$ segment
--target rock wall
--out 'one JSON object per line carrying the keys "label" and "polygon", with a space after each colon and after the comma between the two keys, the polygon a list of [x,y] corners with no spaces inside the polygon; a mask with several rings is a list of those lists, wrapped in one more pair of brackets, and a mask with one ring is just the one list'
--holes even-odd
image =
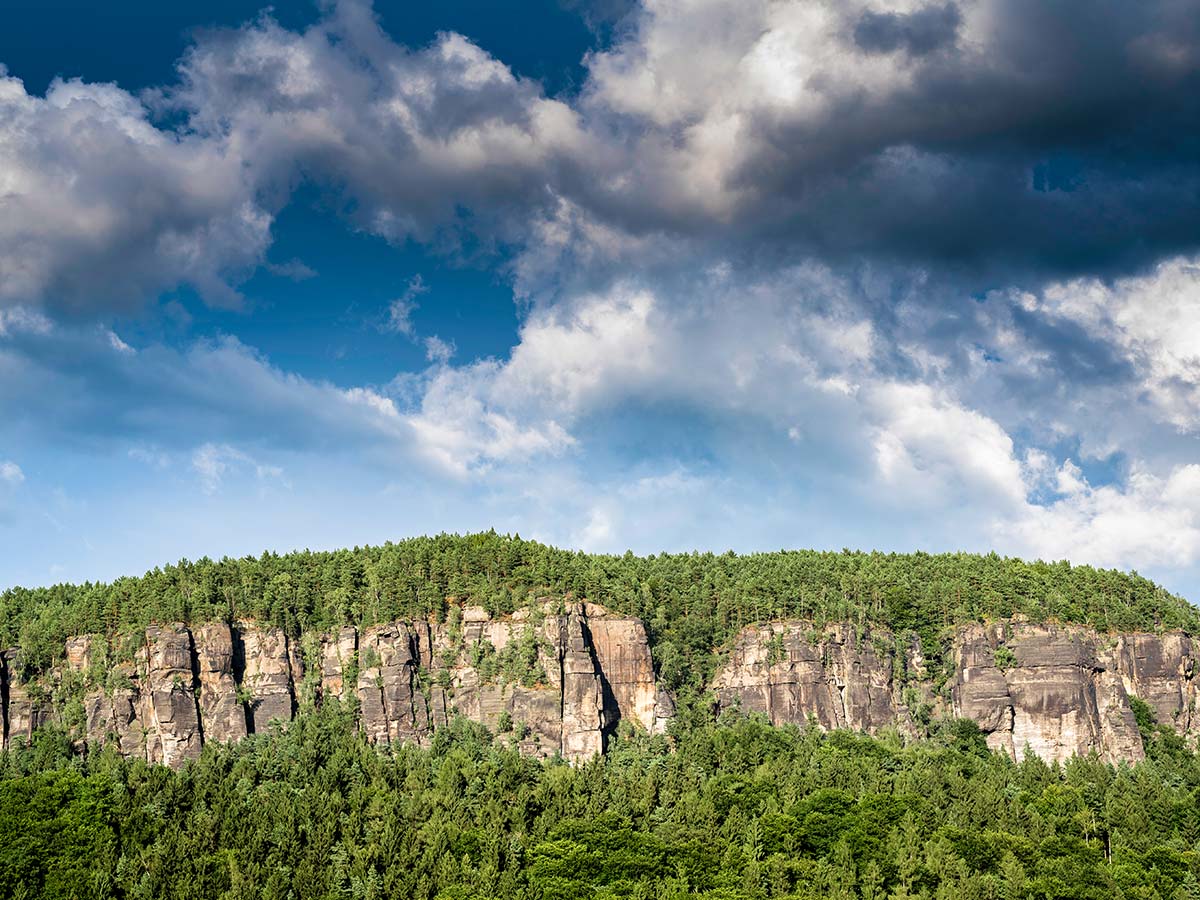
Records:
{"label": "rock wall", "polygon": [[1140,697],[1154,708],[1160,721],[1193,740],[1200,738],[1196,639],[1180,634],[1101,635],[1084,627],[1006,623],[964,626],[956,631],[950,650],[954,669],[944,691],[937,692],[916,646],[897,647],[894,637],[883,629],[869,632],[838,624],[817,632],[808,622],[784,622],[744,629],[713,683],[719,706],[766,714],[775,724],[816,722],[822,728],[846,727],[873,733],[890,726],[911,734],[917,729],[909,702],[928,704],[933,711],[971,719],[980,725],[990,747],[1018,758],[1027,748],[1044,759],[1058,761],[1095,751],[1106,761],[1139,760],[1145,755],[1129,698]]}
{"label": "rock wall", "polygon": [[[523,752],[580,761],[600,753],[619,721],[626,719],[653,733],[662,733],[674,707],[656,685],[645,629],[639,620],[615,615],[592,603],[548,603],[496,621],[479,607],[463,607],[454,623],[395,622],[308,639],[310,667],[298,643],[280,630],[249,623],[151,626],[133,661],[111,667],[83,696],[86,723],[79,739],[91,748],[111,743],[124,755],[175,766],[199,755],[204,743],[235,741],[292,719],[303,696],[356,704],[358,726],[372,743],[428,743],[435,729],[458,713],[514,738]],[[19,650],[0,651],[0,687],[4,745],[29,736],[56,713],[49,697],[68,674],[79,684],[98,673],[91,637],[69,639],[62,669],[39,681],[27,681]]]}
{"label": "rock wall", "polygon": [[[19,649],[0,650],[0,700],[4,745],[29,737],[47,722],[66,721],[59,702],[65,686],[103,681],[84,690],[81,741],[91,747],[111,743],[124,755],[175,766],[198,755],[206,742],[232,742],[290,720],[302,702],[340,701],[354,705],[359,729],[374,744],[427,743],[455,714],[482,723],[529,755],[583,760],[600,753],[621,721],[659,735],[674,714],[673,701],[656,682],[647,633],[640,621],[585,602],[547,602],[497,620],[480,607],[454,607],[449,623],[397,622],[304,637],[304,648],[281,630],[246,622],[188,627],[171,623],[149,627],[132,661],[108,667],[108,649],[84,635],[67,641],[63,665],[47,678],[31,680]],[[1199,640],[1178,633],[1102,635],[1084,627],[1005,623],[961,626],[954,634],[939,678],[929,671],[917,642],[899,642],[890,632],[836,624],[817,630],[808,622],[790,621],[747,627],[737,636],[711,686],[719,708],[761,713],[777,724],[814,722],[824,729],[846,728],[873,733],[891,727],[910,737],[921,734],[925,714],[962,716],[978,722],[991,748],[1019,757],[1027,749],[1050,761],[1094,751],[1108,761],[1141,759],[1143,749],[1130,698],[1142,698],[1161,721],[1192,741],[1200,740]]]}

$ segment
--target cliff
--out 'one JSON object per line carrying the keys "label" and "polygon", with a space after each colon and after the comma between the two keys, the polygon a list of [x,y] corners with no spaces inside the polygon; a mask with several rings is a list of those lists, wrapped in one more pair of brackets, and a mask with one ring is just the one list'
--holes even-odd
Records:
{"label": "cliff", "polygon": [[763,713],[775,724],[815,722],[824,728],[846,727],[873,733],[889,727],[911,735],[920,731],[918,719],[932,713],[972,719],[980,725],[990,747],[1018,757],[1027,748],[1049,762],[1095,751],[1106,761],[1137,760],[1145,755],[1130,699],[1136,696],[1152,706],[1159,721],[1192,740],[1200,737],[1200,715],[1197,711],[1197,640],[1180,633],[1103,635],[1084,627],[1009,623],[962,626],[954,631],[949,654],[951,665],[942,682],[927,670],[918,645],[898,643],[892,633],[840,624],[818,631],[805,622],[785,622],[747,628],[739,634],[726,663],[712,684],[720,707]]}
{"label": "cliff", "polygon": [[434,729],[458,713],[500,732],[510,732],[524,752],[538,756],[561,754],[574,762],[598,754],[619,722],[628,719],[651,733],[661,733],[674,708],[657,687],[645,630],[639,620],[615,615],[592,603],[547,603],[498,621],[476,606],[458,610],[450,623],[397,622],[307,639],[303,648],[279,629],[249,623],[151,626],[131,661],[107,667],[93,637],[73,637],[67,642],[64,664],[47,679],[29,680],[19,648],[0,652],[0,681],[5,745],[30,735],[43,723],[69,718],[63,697],[73,693],[84,709],[79,738],[90,747],[112,743],[124,754],[174,766],[199,755],[204,743],[234,741],[292,719],[306,693],[317,703],[332,696],[357,705],[359,729],[374,743],[428,742]]}
{"label": "cliff", "polygon": [[[90,747],[112,742],[123,754],[175,766],[198,755],[205,743],[235,741],[291,719],[303,704],[336,698],[355,707],[359,729],[374,744],[425,743],[455,714],[483,723],[530,755],[583,760],[601,752],[620,721],[661,734],[675,711],[672,699],[658,687],[645,628],[640,621],[585,602],[545,602],[503,618],[491,618],[483,608],[453,606],[447,623],[399,621],[294,640],[281,630],[250,623],[152,626],[130,660],[110,666],[103,641],[85,636],[68,639],[63,664],[46,678],[30,680],[19,648],[0,652],[0,688],[5,744],[28,737],[46,721],[66,724]],[[1197,667],[1200,642],[1182,633],[1103,635],[1085,627],[1011,623],[961,626],[949,633],[936,671],[924,658],[919,642],[879,629],[790,621],[747,627],[736,636],[711,685],[718,708],[761,713],[777,724],[793,723],[920,736],[931,717],[950,715],[977,721],[991,748],[1019,757],[1026,748],[1050,761],[1095,751],[1108,761],[1139,760],[1144,752],[1130,698],[1142,698],[1162,722],[1193,741],[1200,737]]]}

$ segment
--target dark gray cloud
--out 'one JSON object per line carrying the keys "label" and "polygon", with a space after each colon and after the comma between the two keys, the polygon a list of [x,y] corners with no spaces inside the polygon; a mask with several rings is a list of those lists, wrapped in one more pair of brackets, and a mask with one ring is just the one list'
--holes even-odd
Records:
{"label": "dark gray cloud", "polygon": [[1192,0],[937,3],[902,13],[860,2],[700,3],[681,0],[628,10],[611,44],[587,58],[588,78],[577,97],[553,98],[465,39],[447,34],[419,51],[392,42],[366,4],[350,0],[303,33],[286,30],[267,17],[239,29],[204,32],[179,64],[179,80],[138,100],[114,86],[56,85],[45,98],[30,97],[10,78],[0,101],[0,158],[14,176],[0,207],[0,300],[105,307],[187,283],[216,303],[235,304],[237,282],[265,260],[274,216],[302,180],[321,185],[355,227],[399,243],[412,238],[453,253],[517,255],[516,271],[549,261],[537,284],[551,282],[567,256],[588,266],[650,264],[635,251],[662,240],[695,242],[706,255],[775,254],[782,266],[803,258],[927,266],[978,290],[1004,279],[1025,284],[1089,273],[1115,277],[1196,247],[1200,232],[1200,2]]}
{"label": "dark gray cloud", "polygon": [[[621,198],[597,197],[593,208],[630,217],[630,226],[703,233],[715,226],[731,241],[774,241],[786,251],[833,259],[878,258],[952,269],[978,287],[1006,277],[1027,283],[1092,272],[1110,275],[1137,270],[1164,256],[1194,248],[1200,225],[1200,4],[1196,3],[972,3],[930,6],[907,15],[842,4],[790,20],[776,7],[750,4],[720,10],[710,28],[682,20],[677,10],[643,13],[635,35],[593,63],[594,87],[608,107],[636,117],[643,129],[674,132],[669,146],[642,138],[639,165],[630,176],[647,204],[621,207]],[[720,216],[703,215],[703,203],[672,183],[675,172],[716,189]],[[735,129],[733,152],[713,136]],[[721,164],[719,179],[699,178]],[[703,154],[705,168],[687,165]],[[740,29],[720,16],[749,23]]]}
{"label": "dark gray cloud", "polygon": [[933,6],[910,13],[882,13],[870,11],[863,14],[854,28],[854,38],[857,45],[865,51],[887,53],[901,50],[919,56],[942,48],[955,40],[961,17],[957,6],[951,2],[940,6]]}

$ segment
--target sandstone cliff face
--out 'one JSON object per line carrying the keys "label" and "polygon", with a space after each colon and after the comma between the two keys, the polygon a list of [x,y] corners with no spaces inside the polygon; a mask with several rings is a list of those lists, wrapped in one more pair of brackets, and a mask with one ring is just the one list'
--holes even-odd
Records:
{"label": "sandstone cliff face", "polygon": [[765,713],[774,724],[805,724],[811,719],[824,729],[848,728],[872,733],[891,725],[910,732],[915,729],[893,674],[892,635],[877,631],[872,637],[862,636],[850,625],[835,625],[819,633],[804,622],[785,622],[747,628],[738,636],[727,664],[718,672],[713,684],[720,708],[739,706],[743,711]]}
{"label": "sandstone cliff face", "polygon": [[358,667],[356,686],[362,730],[373,742],[428,742],[433,730],[457,713],[499,731],[510,727],[523,752],[539,756],[561,755],[572,760],[582,760],[601,752],[609,735],[622,718],[661,734],[674,709],[657,688],[644,628],[637,619],[613,615],[595,604],[547,604],[495,621],[479,606],[461,609],[461,620],[454,624],[398,623],[366,629],[358,639],[356,657],[346,630],[323,646],[322,686],[329,696],[344,696],[346,672],[352,660]]}
{"label": "sandstone cliff face", "polygon": [[39,686],[27,681],[22,655],[18,647],[0,652],[0,677],[3,690],[0,694],[4,714],[3,743],[6,747],[14,740],[21,738],[28,740],[37,728],[51,719],[51,707],[41,699]]}
{"label": "sandstone cliff face", "polygon": [[[639,620],[612,614],[592,603],[548,603],[497,621],[479,607],[464,607],[455,623],[397,622],[357,630],[349,627],[310,643],[309,677],[299,645],[281,630],[251,623],[151,626],[132,662],[112,667],[103,686],[92,686],[83,697],[86,725],[81,738],[89,746],[113,745],[124,755],[175,766],[198,756],[204,743],[235,741],[293,718],[305,685],[315,701],[337,700],[356,704],[360,730],[372,743],[429,743],[434,731],[458,713],[513,738],[524,753],[582,760],[599,753],[618,722],[626,718],[651,732],[661,733],[674,708],[656,685],[646,634]],[[42,682],[27,682],[18,649],[0,652],[0,680],[5,743],[31,736],[54,712],[48,693],[61,679],[58,671]],[[63,669],[81,682],[98,668],[90,637],[69,639]]]}
{"label": "sandstone cliff face", "polygon": [[[674,712],[672,699],[658,687],[644,624],[590,603],[553,601],[495,620],[480,607],[456,607],[449,623],[396,622],[305,637],[306,652],[283,631],[253,623],[152,626],[130,661],[109,667],[107,645],[83,636],[68,640],[61,669],[32,680],[18,648],[0,651],[0,705],[5,746],[29,737],[45,723],[64,720],[54,698],[64,686],[104,678],[82,696],[86,723],[79,740],[93,747],[111,743],[124,755],[177,766],[199,754],[204,743],[235,741],[291,719],[301,703],[341,701],[356,708],[358,727],[371,742],[429,744],[435,731],[457,714],[482,723],[529,755],[584,760],[602,751],[618,724],[626,721],[652,734],[663,733]],[[962,716],[978,722],[991,748],[1019,757],[1028,749],[1049,761],[1094,751],[1108,761],[1141,759],[1144,754],[1130,699],[1137,696],[1150,705],[1161,721],[1192,741],[1200,740],[1198,640],[1182,634],[1102,635],[1083,627],[1008,623],[960,627],[947,650],[948,669],[935,679],[916,643],[899,643],[890,632],[838,624],[816,631],[810,623],[790,621],[748,627],[739,634],[711,686],[719,707],[765,714],[771,721],[876,732],[888,727],[915,736],[925,714]]]}
{"label": "sandstone cliff face", "polygon": [[840,624],[816,633],[807,622],[787,622],[745,629],[738,637],[727,664],[718,672],[713,685],[720,706],[764,713],[776,724],[815,722],[823,728],[847,727],[872,733],[889,726],[911,733],[915,725],[907,702],[915,699],[937,710],[977,721],[991,748],[1019,758],[1026,748],[1046,760],[1061,760],[1095,751],[1106,761],[1139,760],[1145,755],[1129,697],[1138,696],[1155,708],[1160,722],[1191,738],[1199,737],[1195,640],[1183,634],[1105,636],[1083,627],[1020,624],[968,625],[957,630],[950,651],[954,663],[947,697],[936,695],[917,647],[901,648],[905,659],[898,660],[893,635],[880,629],[868,634]]}
{"label": "sandstone cliff face", "polygon": [[200,716],[204,724],[204,740],[224,743],[244,738],[248,734],[246,710],[238,696],[238,686],[234,668],[235,652],[233,631],[226,623],[202,625],[193,631],[199,687],[198,700]]}
{"label": "sandstone cliff face", "polygon": [[988,627],[972,626],[961,630],[955,649],[959,663],[953,693],[957,714],[980,721],[990,747],[1018,757],[1026,747],[1046,760],[1062,760],[1094,750],[1107,761],[1142,759],[1141,739],[1126,690],[1112,656],[1102,639],[1091,630],[1065,627],[997,624]]}

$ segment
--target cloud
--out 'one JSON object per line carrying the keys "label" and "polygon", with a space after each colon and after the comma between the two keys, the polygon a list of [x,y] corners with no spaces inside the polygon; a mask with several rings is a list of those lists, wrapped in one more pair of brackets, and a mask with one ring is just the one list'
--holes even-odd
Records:
{"label": "cloud", "polygon": [[435,335],[424,340],[427,360],[436,365],[444,365],[448,363],[457,351],[452,341],[446,341]]}
{"label": "cloud", "polygon": [[1001,540],[1014,541],[1019,549],[1049,559],[1066,558],[1122,567],[1188,567],[1200,560],[1200,466],[1193,464],[1177,466],[1163,477],[1135,467],[1124,484],[1092,487],[1069,460],[1058,471],[1058,486],[1063,496],[1055,502],[1044,506],[1029,505],[1020,517],[997,523],[996,533]]}
{"label": "cloud", "polygon": [[1128,361],[1135,372],[1141,395],[1152,405],[1161,419],[1182,431],[1195,431],[1200,425],[1200,262],[1191,258],[1175,258],[1163,262],[1147,275],[1122,279],[1108,283],[1092,278],[1049,285],[1041,295],[1028,301],[1050,316],[1076,323],[1098,341],[1105,342]]}
{"label": "cloud", "polygon": [[155,127],[142,103],[116,86],[54,80],[43,98],[27,94],[21,82],[0,69],[0,224],[0,305],[44,302],[60,308],[83,309],[105,304],[132,309],[148,297],[182,284],[191,285],[215,305],[236,306],[241,301],[234,285],[260,262],[268,244],[271,216],[256,199],[256,189],[235,149],[223,141]]}
{"label": "cloud", "polygon": [[[6,446],[112,456],[151,479],[196,478],[212,507],[232,503],[230,486],[353,475],[365,506],[388,484],[438,524],[505,527],[597,549],[742,542],[997,549],[1095,562],[1180,567],[1200,560],[1192,458],[1200,416],[1198,252],[1200,166],[1187,138],[1198,128],[1200,21],[1189,3],[810,2],[659,0],[620,9],[621,26],[583,62],[588,76],[577,92],[553,97],[459,34],[441,34],[424,48],[397,45],[363,3],[338,2],[311,28],[292,32],[265,16],[241,27],[200,32],[171,83],[136,97],[116,86],[57,81],[39,98],[11,77],[0,78],[0,419]],[[453,335],[420,335],[413,318],[426,284],[416,275],[375,326],[420,344],[430,366],[381,384],[336,384],[286,371],[234,336],[167,344],[111,315],[179,286],[195,289],[212,305],[237,306],[239,283],[257,267],[297,280],[313,274],[302,262],[268,263],[273,220],[303,183],[316,184],[351,227],[401,245],[414,240],[461,263],[489,263],[515,287],[522,322],[509,354],[455,364]],[[186,331],[186,310],[167,307]]]}
{"label": "cloud", "polygon": [[415,338],[415,330],[412,320],[412,315],[419,306],[415,298],[428,292],[429,288],[424,282],[421,275],[417,274],[411,278],[403,294],[390,303],[388,309],[388,318],[382,327],[386,331],[403,335],[411,338]]}
{"label": "cloud", "polygon": [[115,352],[125,355],[132,355],[136,352],[131,346],[126,343],[112,330],[107,330],[106,334],[109,344]]}
{"label": "cloud", "polygon": [[318,273],[300,259],[294,258],[284,263],[267,263],[266,268],[272,274],[296,282],[306,281],[316,277]]}
{"label": "cloud", "polygon": [[191,466],[199,476],[205,493],[211,494],[219,490],[227,477],[239,471],[248,470],[260,481],[269,478],[283,480],[283,471],[279,466],[261,464],[245,452],[226,444],[205,443],[196,449],[192,455]]}
{"label": "cloud", "polygon": [[308,277],[303,263],[267,264],[273,218],[304,180],[326,187],[353,226],[397,243],[414,239],[458,256],[516,253],[513,272],[535,268],[553,234],[573,234],[571,254],[654,249],[657,237],[722,246],[729,253],[776,254],[789,265],[813,255],[831,262],[861,257],[935,268],[980,287],[1004,276],[1029,283],[1088,273],[1122,274],[1197,246],[1200,168],[1187,138],[1200,124],[1193,99],[1200,90],[1200,29],[1191,3],[1001,3],[997,0],[935,4],[777,3],[760,0],[655,0],[630,11],[612,43],[586,57],[587,79],[576,96],[553,97],[459,34],[445,33],[417,50],[396,44],[362,2],[343,0],[306,31],[290,31],[264,16],[239,28],[202,31],[178,64],[178,79],[137,98],[117,86],[56,80],[43,97],[32,96],[14,76],[0,76],[0,302],[77,309],[133,305],[179,285],[191,286],[215,305],[237,306],[239,282],[260,265],[287,277]]}
{"label": "cloud", "polygon": [[108,447],[153,446],[156,453],[181,452],[205,443],[233,446],[250,453],[256,446],[314,452],[335,452],[343,445],[374,458],[404,460],[412,447],[413,433],[390,400],[363,388],[345,389],[322,381],[307,379],[272,366],[261,354],[232,337],[193,342],[180,350],[153,342],[134,353],[114,352],[106,332],[84,327],[61,326],[49,332],[11,332],[0,344],[0,415],[7,433],[48,444],[81,443],[99,453]]}
{"label": "cloud", "polygon": [[6,460],[0,460],[0,480],[6,482],[11,485],[17,485],[22,483],[25,479],[23,471],[16,463]]}
{"label": "cloud", "polygon": [[925,384],[883,383],[874,388],[869,402],[877,409],[879,424],[874,427],[873,447],[879,474],[888,486],[903,489],[910,498],[935,498],[934,503],[944,506],[951,497],[963,495],[962,484],[975,502],[985,501],[990,510],[1023,503],[1026,493],[1024,474],[1014,455],[1013,441],[995,421],[940,394]]}
{"label": "cloud", "polygon": [[863,13],[854,27],[854,40],[859,47],[870,52],[889,53],[901,50],[916,56],[925,55],[951,44],[956,40],[962,14],[953,2],[941,5],[933,5],[910,12],[877,12],[869,10]]}

